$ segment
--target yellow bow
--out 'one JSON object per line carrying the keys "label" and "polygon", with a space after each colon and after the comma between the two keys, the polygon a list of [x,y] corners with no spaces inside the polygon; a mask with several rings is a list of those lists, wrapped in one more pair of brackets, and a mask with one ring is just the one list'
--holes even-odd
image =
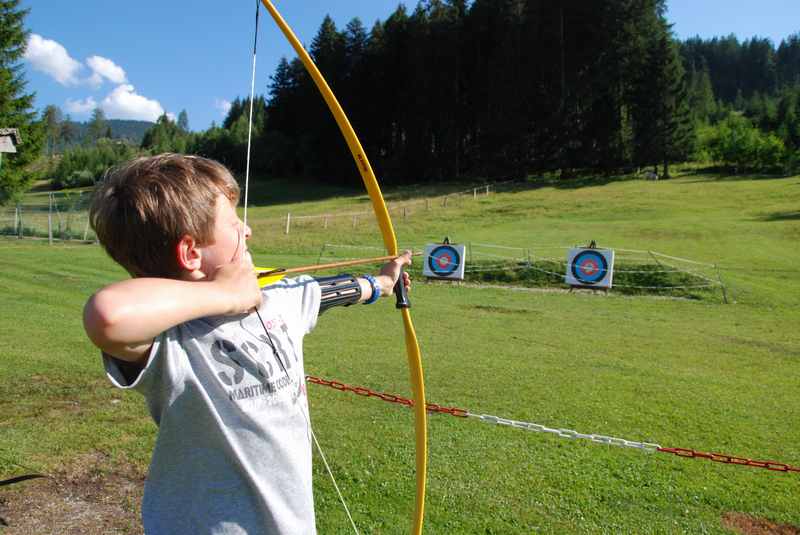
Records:
{"label": "yellow bow", "polygon": [[[395,234],[383,196],[373,171],[365,153],[348,119],[326,81],[292,30],[269,0],[261,1],[296,52],[317,86],[335,119],[349,147],[369,194],[388,254],[394,256],[398,255],[398,248]],[[415,511],[411,533],[417,535],[422,533],[424,510],[427,463],[427,418],[421,355],[416,335],[408,308],[401,308],[412,388],[415,405],[416,469],[416,494]]]}

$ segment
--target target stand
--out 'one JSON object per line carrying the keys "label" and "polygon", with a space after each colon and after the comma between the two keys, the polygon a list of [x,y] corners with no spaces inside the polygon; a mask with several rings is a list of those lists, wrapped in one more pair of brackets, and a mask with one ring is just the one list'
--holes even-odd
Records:
{"label": "target stand", "polygon": [[591,246],[583,248],[574,248],[568,251],[565,279],[565,283],[570,286],[570,290],[579,289],[601,290],[607,293],[612,286],[614,259],[614,251],[610,249],[599,249],[594,246],[594,241]]}
{"label": "target stand", "polygon": [[428,244],[425,246],[424,255],[423,275],[429,279],[464,280],[465,264],[465,253],[466,247],[462,244],[450,244],[448,239],[442,244]]}

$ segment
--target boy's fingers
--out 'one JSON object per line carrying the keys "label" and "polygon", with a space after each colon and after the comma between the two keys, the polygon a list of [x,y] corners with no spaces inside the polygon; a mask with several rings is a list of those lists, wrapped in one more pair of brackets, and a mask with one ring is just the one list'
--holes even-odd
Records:
{"label": "boy's fingers", "polygon": [[400,255],[397,258],[401,265],[411,265],[412,263],[412,253],[410,250],[406,250]]}

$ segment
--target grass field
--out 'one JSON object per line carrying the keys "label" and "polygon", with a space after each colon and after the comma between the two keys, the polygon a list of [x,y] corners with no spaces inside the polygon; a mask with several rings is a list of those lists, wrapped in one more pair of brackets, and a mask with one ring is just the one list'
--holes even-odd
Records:
{"label": "grass field", "polygon": [[[725,305],[718,299],[673,299],[655,296],[592,295],[416,283],[412,291],[413,315],[423,353],[428,401],[555,427],[800,465],[800,252],[800,177],[773,179],[695,175],[664,182],[590,180],[568,186],[534,180],[506,191],[395,219],[400,245],[451,239],[525,247],[586,243],[657,251],[718,265],[737,303]],[[426,533],[727,533],[722,516],[735,512],[800,527],[800,473],[779,473],[570,440],[443,415],[429,417],[430,465]],[[0,478],[15,476],[28,468],[51,473],[100,452],[107,461],[94,467],[95,481],[110,478],[121,465],[144,474],[156,432],[140,397],[116,392],[104,378],[99,357],[83,334],[80,318],[82,303],[99,287],[124,275],[95,245],[59,245],[4,239],[0,240],[0,291],[3,297],[3,327],[0,331]],[[406,533],[413,507],[413,414],[406,408],[309,385],[313,424],[362,533]],[[400,317],[387,301],[379,305],[330,311],[306,340],[307,373],[402,395],[410,393]],[[324,230],[318,221],[298,224],[285,236],[277,220],[287,212],[306,214],[369,209],[367,197],[342,191],[307,202],[288,197],[288,185],[281,182],[255,192],[257,206],[248,212],[255,233],[251,246],[260,264],[277,265],[314,261],[323,243],[378,246],[381,242],[374,224],[361,223],[354,229],[346,218]],[[314,459],[318,530],[320,534],[351,532],[322,464]],[[0,491],[0,516],[35,484],[31,482]],[[437,192],[403,190],[388,195],[395,202]]]}

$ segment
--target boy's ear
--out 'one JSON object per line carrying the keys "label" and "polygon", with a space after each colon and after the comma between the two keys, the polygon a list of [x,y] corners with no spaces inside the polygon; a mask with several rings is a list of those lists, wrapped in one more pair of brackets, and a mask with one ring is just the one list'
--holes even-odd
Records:
{"label": "boy's ear", "polygon": [[176,246],[176,259],[179,268],[189,271],[195,271],[200,269],[202,257],[200,250],[197,243],[194,238],[188,235],[184,235]]}

